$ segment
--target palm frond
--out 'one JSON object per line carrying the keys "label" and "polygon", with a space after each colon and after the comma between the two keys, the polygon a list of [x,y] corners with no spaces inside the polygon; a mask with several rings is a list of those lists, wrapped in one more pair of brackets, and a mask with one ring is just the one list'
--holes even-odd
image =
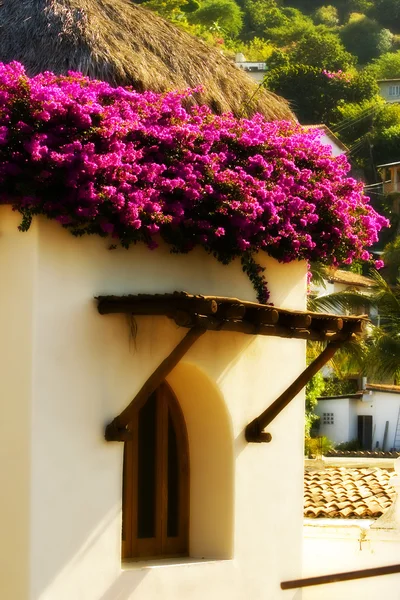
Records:
{"label": "palm frond", "polygon": [[365,370],[367,375],[375,381],[393,382],[397,383],[400,379],[400,337],[395,338],[386,334],[380,329],[375,332],[374,343],[371,345],[365,361]]}
{"label": "palm frond", "polygon": [[314,262],[310,264],[310,269],[312,277],[312,282],[314,285],[326,288],[326,282],[328,278],[328,268],[320,262]]}
{"label": "palm frond", "polygon": [[308,305],[309,309],[318,312],[332,311],[336,313],[346,314],[353,313],[359,314],[365,311],[365,309],[373,305],[372,301],[370,296],[355,291],[347,290],[345,291],[337,292],[310,299]]}

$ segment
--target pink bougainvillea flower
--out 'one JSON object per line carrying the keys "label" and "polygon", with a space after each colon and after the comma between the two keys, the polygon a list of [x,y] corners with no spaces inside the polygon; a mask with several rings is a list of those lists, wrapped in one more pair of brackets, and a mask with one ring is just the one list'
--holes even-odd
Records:
{"label": "pink bougainvillea flower", "polygon": [[[0,172],[1,202],[10,204],[23,215],[21,229],[27,229],[34,215],[42,214],[58,221],[76,235],[91,234],[110,235],[125,247],[137,242],[142,242],[155,249],[159,237],[176,252],[188,252],[198,244],[224,264],[238,257],[255,287],[259,301],[267,302],[268,292],[262,271],[253,258],[261,250],[280,261],[307,260],[337,265],[371,257],[367,249],[377,241],[379,230],[388,223],[371,207],[360,183],[347,176],[349,165],[345,156],[331,157],[331,148],[320,144],[320,132],[287,122],[267,122],[260,114],[248,119],[237,119],[232,114],[214,115],[206,106],[189,106],[190,91],[161,94],[150,92],[142,93],[90,79],[78,73],[60,76],[47,72],[29,79],[19,63],[0,64]],[[326,72],[327,77],[344,75]]]}

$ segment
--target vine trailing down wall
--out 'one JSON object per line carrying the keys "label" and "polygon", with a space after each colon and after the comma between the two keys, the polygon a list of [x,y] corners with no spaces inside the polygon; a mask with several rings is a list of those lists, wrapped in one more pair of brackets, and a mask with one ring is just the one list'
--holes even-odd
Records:
{"label": "vine trailing down wall", "polygon": [[28,230],[33,216],[40,214],[58,221],[75,235],[94,234],[113,238],[125,248],[140,241],[155,249],[160,238],[175,252],[185,253],[200,245],[224,265],[237,257],[254,285],[259,302],[268,302],[268,291],[264,276],[254,257],[257,252],[264,251],[281,262],[303,259],[336,265],[350,263],[355,259],[370,260],[371,254],[366,249],[374,243],[386,220],[376,213],[363,193],[361,184],[347,177],[349,166],[345,157],[332,158],[329,147],[321,146],[318,132],[287,122],[267,122],[259,114],[250,119],[237,119],[230,114],[214,115],[206,106],[190,106],[190,91],[163,94],[143,93],[89,79],[78,73],[60,77],[48,72],[29,79],[20,63],[0,64],[0,202],[9,204],[22,214],[21,230]]}

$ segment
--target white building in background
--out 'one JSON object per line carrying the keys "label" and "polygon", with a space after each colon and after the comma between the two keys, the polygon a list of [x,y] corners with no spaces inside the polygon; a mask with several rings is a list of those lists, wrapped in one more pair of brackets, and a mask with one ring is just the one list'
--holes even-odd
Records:
{"label": "white building in background", "polygon": [[316,124],[314,125],[310,125],[304,126],[308,129],[317,129],[321,131],[321,143],[324,145],[330,146],[332,150],[332,155],[336,157],[340,155],[348,153],[348,148],[331,130],[327,125],[323,124]]}
{"label": "white building in background", "polygon": [[237,53],[235,57],[235,65],[240,69],[248,73],[251,78],[258,83],[262,82],[268,69],[266,61],[247,61],[243,53]]}
{"label": "white building in background", "polygon": [[320,425],[319,434],[327,437],[335,443],[349,442],[357,439],[364,450],[371,450],[378,448],[385,451],[393,449],[400,450],[400,386],[375,384],[367,384],[363,390],[355,394],[341,396],[319,397],[315,413],[320,417]]}
{"label": "white building in background", "polygon": [[382,79],[377,81],[379,88],[381,96],[389,103],[400,102],[400,78],[395,78],[391,79]]}

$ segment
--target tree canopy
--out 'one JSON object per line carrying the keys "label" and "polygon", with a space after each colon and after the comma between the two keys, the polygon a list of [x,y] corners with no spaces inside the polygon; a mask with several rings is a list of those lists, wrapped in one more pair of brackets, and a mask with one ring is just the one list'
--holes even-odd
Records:
{"label": "tree canopy", "polygon": [[220,28],[221,32],[226,33],[235,38],[240,32],[243,25],[242,12],[237,3],[233,0],[207,0],[195,11],[191,12],[188,16],[189,22],[199,24],[211,28]]}
{"label": "tree canopy", "polygon": [[362,17],[351,21],[343,27],[340,33],[340,37],[344,45],[348,52],[355,56],[360,64],[365,64],[378,57],[382,54],[389,51],[393,43],[393,35],[388,29],[384,29],[378,22],[367,17]]}
{"label": "tree canopy", "polygon": [[355,58],[344,47],[336,35],[317,30],[313,30],[304,34],[299,41],[288,54],[290,62],[294,64],[300,64],[335,71],[348,69],[355,64]]}
{"label": "tree canopy", "polygon": [[325,73],[319,68],[306,65],[291,65],[274,69],[267,74],[266,83],[269,89],[283,96],[289,100],[295,112],[302,123],[310,124],[317,123],[325,123],[329,125],[337,121],[337,108],[343,103],[359,103],[374,97],[379,89],[372,76],[362,72],[349,77],[346,73],[339,74]]}
{"label": "tree canopy", "polygon": [[397,52],[392,52],[383,54],[369,65],[368,70],[376,79],[400,78],[400,50],[395,51]]}

